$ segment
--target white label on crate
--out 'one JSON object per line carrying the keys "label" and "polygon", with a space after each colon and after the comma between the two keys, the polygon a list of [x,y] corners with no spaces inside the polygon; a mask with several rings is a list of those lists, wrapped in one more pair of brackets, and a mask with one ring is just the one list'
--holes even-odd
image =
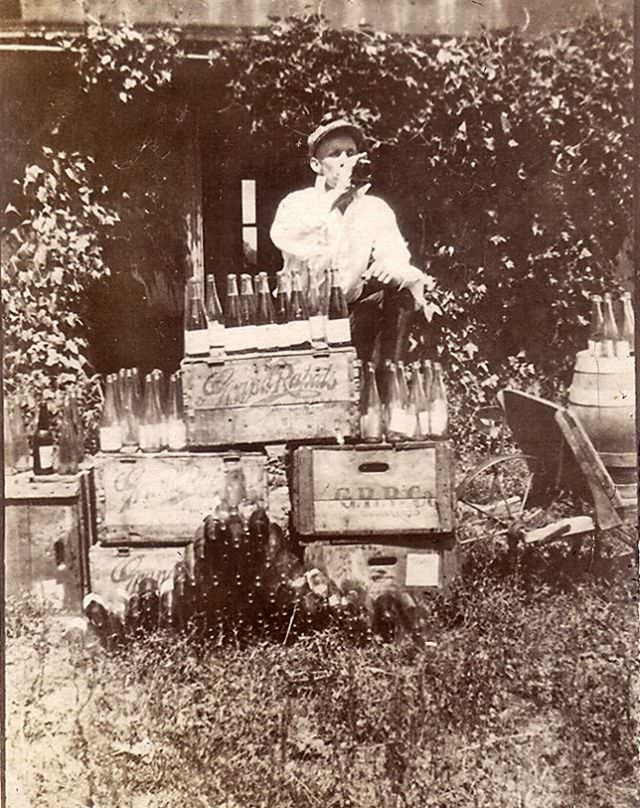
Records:
{"label": "white label on crate", "polygon": [[309,318],[310,335],[313,343],[322,343],[326,338],[326,317],[323,315],[314,315]]}
{"label": "white label on crate", "polygon": [[405,411],[400,406],[395,406],[390,409],[389,413],[388,430],[399,434],[403,434],[406,426],[406,422]]}
{"label": "white label on crate", "polygon": [[429,411],[425,410],[418,413],[418,419],[420,434],[426,436],[430,435],[431,431],[430,416]]}
{"label": "white label on crate", "polygon": [[185,354],[189,356],[200,355],[206,355],[209,351],[209,336],[208,329],[200,329],[196,330],[189,330],[185,331]]}
{"label": "white label on crate", "polygon": [[186,426],[182,420],[170,420],[168,423],[168,445],[171,450],[179,450],[184,448],[186,444]]}
{"label": "white label on crate", "polygon": [[348,318],[332,319],[327,319],[326,329],[327,335],[327,340],[330,345],[339,345],[351,343],[350,319]]}
{"label": "white label on crate", "polygon": [[121,434],[120,427],[116,425],[117,426],[105,427],[100,427],[99,433],[100,450],[106,452],[115,452],[120,450],[121,446]]}
{"label": "white label on crate", "polygon": [[431,553],[408,553],[406,557],[406,571],[405,586],[436,587],[440,585],[440,555],[436,552]]}
{"label": "white label on crate", "polygon": [[288,345],[295,346],[299,346],[308,345],[310,339],[309,320],[299,320],[297,321],[290,321],[288,324]]}
{"label": "white label on crate", "polygon": [[208,325],[208,341],[210,349],[219,349],[224,347],[225,341],[225,328],[223,324],[216,321],[210,321]]}
{"label": "white label on crate", "polygon": [[445,402],[441,401],[435,401],[432,405],[430,415],[430,435],[437,437],[441,437],[445,435],[447,431],[447,407]]}

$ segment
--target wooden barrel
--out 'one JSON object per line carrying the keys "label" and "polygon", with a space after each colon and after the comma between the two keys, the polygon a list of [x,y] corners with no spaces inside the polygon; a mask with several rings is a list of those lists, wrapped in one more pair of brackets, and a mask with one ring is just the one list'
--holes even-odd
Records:
{"label": "wooden barrel", "polygon": [[620,496],[623,500],[632,501],[637,499],[637,454],[635,408],[635,357],[593,357],[586,350],[577,354],[572,382],[569,392],[569,408],[580,421],[610,474]]}

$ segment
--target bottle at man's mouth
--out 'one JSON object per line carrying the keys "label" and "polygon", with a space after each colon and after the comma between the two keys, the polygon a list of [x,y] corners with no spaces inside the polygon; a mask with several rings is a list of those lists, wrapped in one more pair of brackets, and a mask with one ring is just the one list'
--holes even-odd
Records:
{"label": "bottle at man's mouth", "polygon": [[359,159],[357,163],[354,166],[351,177],[352,186],[359,187],[372,183],[372,163],[368,156],[365,155]]}

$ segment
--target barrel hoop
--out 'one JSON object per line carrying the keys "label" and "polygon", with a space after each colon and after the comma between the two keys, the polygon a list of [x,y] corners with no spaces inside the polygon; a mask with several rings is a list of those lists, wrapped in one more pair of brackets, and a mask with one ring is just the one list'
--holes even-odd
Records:
{"label": "barrel hoop", "polygon": [[634,468],[637,464],[637,454],[633,452],[616,453],[610,452],[599,452],[601,459],[606,467],[615,468]]}

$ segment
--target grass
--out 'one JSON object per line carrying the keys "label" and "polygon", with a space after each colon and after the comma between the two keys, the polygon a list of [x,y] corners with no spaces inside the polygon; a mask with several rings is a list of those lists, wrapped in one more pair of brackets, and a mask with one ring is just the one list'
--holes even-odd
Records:
{"label": "grass", "polygon": [[285,646],[265,642],[242,648],[158,632],[111,656],[68,630],[65,642],[59,618],[27,601],[10,603],[7,611],[8,805],[157,808],[182,805],[218,808],[365,807],[512,808],[628,808],[636,798],[638,662],[635,570],[606,555],[595,564],[589,547],[572,551],[563,545],[535,551],[517,560],[502,551],[476,547],[467,556],[462,576],[450,593],[425,601],[428,646],[420,638],[386,646],[372,639],[355,643],[335,628]]}

